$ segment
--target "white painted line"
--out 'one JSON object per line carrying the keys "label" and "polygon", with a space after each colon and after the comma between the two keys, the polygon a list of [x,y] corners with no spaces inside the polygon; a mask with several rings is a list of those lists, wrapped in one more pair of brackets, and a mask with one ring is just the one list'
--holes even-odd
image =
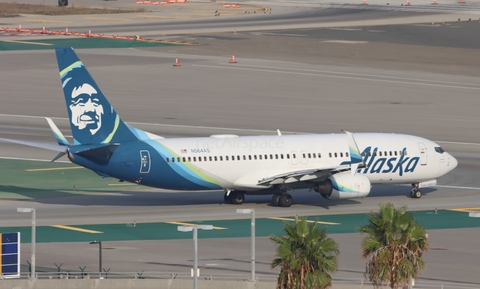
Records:
{"label": "white painted line", "polygon": [[[300,75],[318,77],[329,78],[333,78],[355,80],[377,82],[403,84],[422,86],[432,87],[461,89],[476,90],[480,91],[480,87],[470,87],[455,85],[436,84],[434,83],[418,82],[417,80],[407,81],[398,80],[376,79],[370,79],[366,77],[343,76],[327,74],[310,73],[302,72],[283,71],[253,68],[242,67],[239,65],[235,67],[231,66],[221,66],[207,65],[193,64],[192,66],[211,68],[229,69],[234,70],[255,71],[282,74]],[[385,78],[382,76],[376,76],[374,77]]]}
{"label": "white painted line", "polygon": [[474,190],[480,190],[480,187],[471,187],[455,186],[440,185],[436,185],[436,187],[448,188],[457,189]]}
{"label": "white painted line", "polygon": [[356,41],[340,40],[326,40],[321,42],[326,43],[332,43],[349,44],[365,44],[369,42],[367,41]]}
{"label": "white painted line", "polygon": [[[49,162],[51,162],[51,160],[45,159],[36,159],[24,158],[8,157],[4,156],[0,156],[0,159],[19,160],[30,161]],[[54,162],[63,163],[72,163],[69,161],[58,161],[58,160]]]}
{"label": "white painted line", "polygon": [[480,212],[470,212],[469,215],[469,217],[480,218]]}

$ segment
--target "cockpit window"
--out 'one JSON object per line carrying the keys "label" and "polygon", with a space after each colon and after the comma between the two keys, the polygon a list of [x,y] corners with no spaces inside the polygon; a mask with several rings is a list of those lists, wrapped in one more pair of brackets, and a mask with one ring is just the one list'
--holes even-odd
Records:
{"label": "cockpit window", "polygon": [[439,147],[435,147],[435,151],[441,154],[445,153],[444,152],[443,148]]}

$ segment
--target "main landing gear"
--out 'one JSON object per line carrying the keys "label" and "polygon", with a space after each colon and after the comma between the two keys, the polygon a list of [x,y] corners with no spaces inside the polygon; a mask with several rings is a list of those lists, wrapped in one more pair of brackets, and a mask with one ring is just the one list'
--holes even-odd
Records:
{"label": "main landing gear", "polygon": [[272,204],[273,206],[286,207],[290,207],[292,204],[293,200],[290,194],[286,193],[277,193],[272,196]]}
{"label": "main landing gear", "polygon": [[237,205],[243,204],[245,198],[243,193],[240,191],[233,191],[227,190],[225,193],[224,198],[224,202],[227,204],[239,204]]}
{"label": "main landing gear", "polygon": [[418,183],[414,183],[413,185],[412,183],[412,189],[410,193],[410,197],[413,198],[421,198],[422,194],[420,190],[419,189],[419,185]]}

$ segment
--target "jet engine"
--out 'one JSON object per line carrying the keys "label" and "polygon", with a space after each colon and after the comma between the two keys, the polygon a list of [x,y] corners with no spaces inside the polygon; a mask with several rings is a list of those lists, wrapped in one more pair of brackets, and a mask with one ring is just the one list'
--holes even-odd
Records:
{"label": "jet engine", "polygon": [[333,175],[324,181],[316,184],[313,188],[316,192],[320,193],[324,198],[331,199],[347,199],[354,198],[363,197],[367,196],[370,192],[371,188],[371,184],[369,179],[365,175],[357,173],[353,177],[350,172],[346,172]]}

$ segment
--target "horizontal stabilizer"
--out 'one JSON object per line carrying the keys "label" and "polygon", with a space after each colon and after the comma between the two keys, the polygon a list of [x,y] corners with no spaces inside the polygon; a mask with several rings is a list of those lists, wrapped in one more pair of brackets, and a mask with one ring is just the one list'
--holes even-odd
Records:
{"label": "horizontal stabilizer", "polygon": [[100,157],[104,157],[108,159],[110,158],[113,153],[120,145],[121,144],[110,144],[102,146],[79,151],[76,151],[75,154],[84,155],[82,156]]}
{"label": "horizontal stabilizer", "polygon": [[52,119],[45,117],[49,125],[58,144],[63,146],[67,146],[71,145],[69,143],[61,132],[52,120]]}
{"label": "horizontal stabilizer", "polygon": [[26,141],[12,139],[0,138],[0,141],[8,142],[13,143],[29,146],[34,147],[40,148],[53,151],[60,152],[65,152],[65,147],[63,146],[56,145],[43,143]]}

